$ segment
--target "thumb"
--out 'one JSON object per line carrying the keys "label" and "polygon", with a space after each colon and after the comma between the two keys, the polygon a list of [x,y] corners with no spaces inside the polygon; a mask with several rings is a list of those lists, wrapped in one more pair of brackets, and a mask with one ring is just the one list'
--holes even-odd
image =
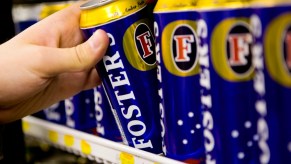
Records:
{"label": "thumb", "polygon": [[97,30],[87,41],[75,47],[69,48],[48,48],[44,53],[45,62],[47,66],[45,69],[43,66],[40,68],[43,68],[42,73],[49,76],[54,76],[61,73],[68,72],[77,72],[87,70],[95,66],[97,62],[101,60],[105,53],[109,44],[109,40],[107,34],[102,30]]}

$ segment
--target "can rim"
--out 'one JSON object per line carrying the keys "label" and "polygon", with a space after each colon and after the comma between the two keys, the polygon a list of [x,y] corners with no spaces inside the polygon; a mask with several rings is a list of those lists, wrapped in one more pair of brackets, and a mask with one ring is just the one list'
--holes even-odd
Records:
{"label": "can rim", "polygon": [[145,0],[96,0],[92,0],[88,3],[83,5],[81,10],[80,23],[80,27],[81,29],[94,26],[103,24],[107,22],[110,22],[114,20],[117,20],[128,15],[130,15],[140,10],[146,6]]}
{"label": "can rim", "polygon": [[[131,14],[124,16],[114,19],[111,20],[107,22],[102,23],[95,25],[90,26],[86,27],[88,26],[81,27],[79,28],[83,30],[88,29],[94,28],[109,24],[110,23],[121,20],[122,19],[128,18],[127,17],[132,15],[133,14],[135,13],[131,13]],[[143,7],[138,10],[137,11],[137,12],[145,8],[147,6],[145,6]]]}
{"label": "can rim", "polygon": [[108,4],[114,1],[115,0],[90,0],[90,1],[85,3],[80,6],[81,11],[82,10],[85,10],[94,8]]}

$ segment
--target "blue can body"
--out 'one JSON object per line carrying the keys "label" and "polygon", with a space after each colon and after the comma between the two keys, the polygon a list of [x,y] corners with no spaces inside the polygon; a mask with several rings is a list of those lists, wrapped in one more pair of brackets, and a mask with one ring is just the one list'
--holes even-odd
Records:
{"label": "blue can body", "polygon": [[198,163],[204,161],[205,157],[204,142],[203,143],[202,116],[200,97],[199,70],[198,57],[198,40],[196,32],[197,26],[197,20],[199,17],[199,13],[192,11],[178,11],[158,12],[158,11],[154,13],[155,22],[154,26],[156,39],[156,48],[158,68],[158,79],[160,83],[159,96],[160,94],[162,110],[161,113],[163,121],[164,141],[165,153],[167,157],[190,163]]}
{"label": "blue can body", "polygon": [[96,132],[97,130],[97,135],[104,138],[117,142],[122,142],[122,138],[119,130],[112,111],[106,94],[102,85],[98,86],[99,87],[94,88],[94,94],[95,110],[95,114],[97,123]]}
{"label": "blue can body", "polygon": [[17,33],[21,33],[19,32],[23,31],[32,25],[38,22],[36,21],[38,20],[28,20],[24,21],[20,21],[15,23],[15,32]]}
{"label": "blue can body", "polygon": [[94,93],[93,88],[89,90],[83,91],[79,93],[72,97],[65,100],[66,123],[67,126],[72,128],[92,134],[96,134],[96,126],[95,112]]}
{"label": "blue can body", "polygon": [[250,163],[248,164],[258,163],[259,153],[258,144],[259,136],[257,133],[257,126],[258,114],[254,108],[255,98],[255,92],[253,86],[254,67],[252,63],[252,59],[251,46],[253,43],[250,27],[250,17],[253,11],[250,7],[242,7],[235,8],[218,8],[215,10],[201,10],[201,19],[198,24],[199,50],[201,71],[200,76],[201,76],[200,83],[202,88],[201,93],[201,97],[203,113],[203,121],[206,155],[206,162],[224,164],[240,164]]}
{"label": "blue can body", "polygon": [[110,45],[102,61],[98,63],[96,67],[98,72],[101,77],[103,84],[109,98],[113,111],[117,117],[117,121],[121,126],[121,134],[123,138],[123,142],[128,145],[137,148],[154,153],[158,154],[162,153],[161,138],[161,133],[158,97],[158,87],[156,64],[154,49],[154,38],[151,27],[152,23],[145,17],[149,14],[145,8],[143,8],[135,13],[111,22],[95,27],[84,29],[82,29],[86,37],[88,38],[98,29],[102,29],[106,31],[110,39]]}
{"label": "blue can body", "polygon": [[259,146],[262,151],[261,156],[261,163],[268,163],[272,164],[279,163],[291,163],[291,103],[290,99],[291,95],[291,64],[290,60],[291,36],[291,5],[288,4],[264,7],[264,4],[260,7],[255,8],[255,13],[252,17],[252,25],[254,29],[255,43],[253,52],[256,56],[255,60],[256,70],[256,79],[255,87],[258,94],[256,105],[256,109],[260,112],[260,126],[258,126],[258,130],[261,137]]}
{"label": "blue can body", "polygon": [[51,122],[63,125],[67,124],[66,123],[65,105],[64,101],[60,101],[41,111],[34,114],[32,115],[34,116]]}

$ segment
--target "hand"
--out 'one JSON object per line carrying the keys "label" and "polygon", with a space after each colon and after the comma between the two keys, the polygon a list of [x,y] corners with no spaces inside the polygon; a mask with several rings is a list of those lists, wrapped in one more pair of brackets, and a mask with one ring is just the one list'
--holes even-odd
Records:
{"label": "hand", "polygon": [[83,90],[92,88],[99,84],[100,82],[97,72],[94,68],[95,64],[102,58],[108,46],[109,40],[105,32],[101,30],[96,31],[94,35],[87,41],[83,43],[84,39],[79,28],[80,4],[75,4],[67,8],[48,17],[32,26],[7,42],[0,46],[0,123],[4,123],[16,120],[45,108],[56,102],[72,96]]}

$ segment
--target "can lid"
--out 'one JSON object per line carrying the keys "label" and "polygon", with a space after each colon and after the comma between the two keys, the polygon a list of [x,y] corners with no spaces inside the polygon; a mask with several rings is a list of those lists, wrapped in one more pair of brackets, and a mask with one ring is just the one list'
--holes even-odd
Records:
{"label": "can lid", "polygon": [[83,28],[87,28],[103,24],[118,19],[122,17],[127,16],[136,12],[142,8],[146,6],[146,4],[145,0],[92,0],[80,6],[81,12],[80,23],[80,27]]}
{"label": "can lid", "polygon": [[287,0],[267,0],[269,1],[263,0],[252,0],[252,5],[255,6],[268,6],[283,5],[290,5],[291,3],[291,1]]}
{"label": "can lid", "polygon": [[223,2],[222,1],[224,0],[198,0],[197,5],[198,7],[203,9],[204,8],[216,8],[222,6]]}
{"label": "can lid", "polygon": [[251,0],[198,0],[197,6],[200,8],[218,8],[216,7],[223,8],[237,8],[245,6],[249,6]]}
{"label": "can lid", "polygon": [[64,2],[60,3],[55,3],[49,4],[51,3],[45,4],[44,5],[41,10],[40,15],[40,19],[43,19],[54,13],[67,7],[71,5],[71,3],[67,2]]}
{"label": "can lid", "polygon": [[182,10],[190,10],[194,8],[195,8],[196,5],[198,0],[185,0],[181,1],[177,0],[158,0],[157,4],[155,6],[154,11],[155,13],[162,12],[177,10],[181,11]]}
{"label": "can lid", "polygon": [[105,5],[106,4],[113,2],[115,0],[93,0],[89,1],[85,3],[80,6],[81,10],[90,9]]}

